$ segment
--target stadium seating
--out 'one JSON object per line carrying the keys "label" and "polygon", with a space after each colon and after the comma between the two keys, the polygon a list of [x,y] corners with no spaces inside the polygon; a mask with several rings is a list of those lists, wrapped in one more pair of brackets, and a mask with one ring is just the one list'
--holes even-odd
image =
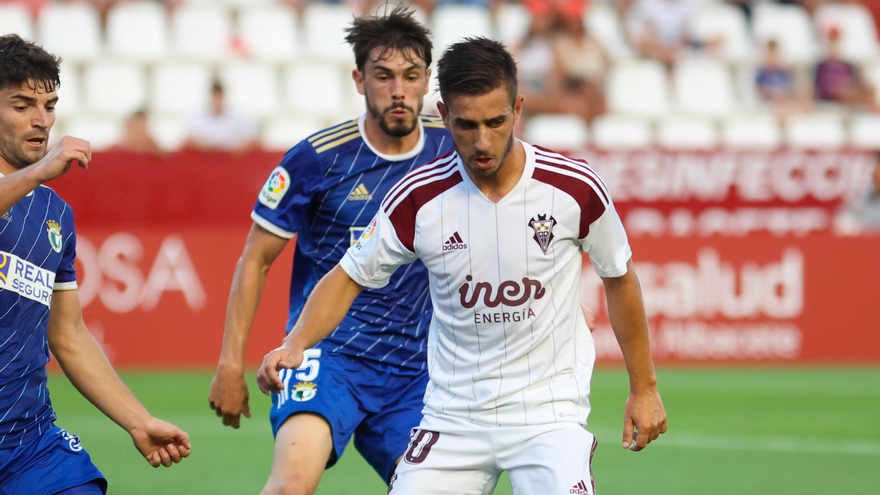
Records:
{"label": "stadium seating", "polygon": [[719,142],[717,129],[710,120],[688,117],[674,116],[663,119],[659,124],[657,131],[657,144],[667,149],[674,150],[710,150],[716,147]]}
{"label": "stadium seating", "polygon": [[77,112],[82,109],[81,101],[80,78],[78,67],[71,63],[63,62],[61,66],[60,77],[62,82],[57,89],[58,102],[56,106],[56,117],[61,120],[73,115]]}
{"label": "stadium seating", "polygon": [[441,5],[433,12],[432,21],[435,53],[440,54],[450,45],[468,36],[479,36],[492,37],[492,23],[491,18],[487,10],[475,5]]}
{"label": "stadium seating", "polygon": [[298,120],[286,117],[271,119],[265,127],[261,136],[261,143],[263,147],[269,150],[280,151],[286,151],[292,147],[292,145],[321,129],[323,126],[318,122]]}
{"label": "stadium seating", "polygon": [[354,12],[345,6],[314,3],[309,3],[305,9],[303,15],[303,27],[305,54],[316,61],[346,64],[352,64],[353,58],[350,47],[344,42],[345,35],[344,30],[351,22]]}
{"label": "stadium seating", "polygon": [[589,142],[589,131],[585,122],[579,117],[572,115],[557,115],[547,114],[534,116],[527,121],[524,133],[525,141],[561,151],[566,151],[580,149]]}
{"label": "stadium seating", "polygon": [[38,40],[46,50],[63,58],[68,61],[81,61],[94,59],[100,55],[102,47],[101,41],[102,35],[99,15],[96,9],[88,3],[50,3],[43,8],[38,19]]}
{"label": "stadium seating", "polygon": [[122,118],[144,107],[147,101],[146,76],[144,69],[139,65],[127,62],[119,62],[104,61],[91,64],[85,68],[82,81],[82,104],[89,112],[110,117]]}
{"label": "stadium seating", "polygon": [[850,144],[858,148],[872,150],[880,150],[880,115],[873,113],[861,113],[853,116],[850,122]]}
{"label": "stadium seating", "polygon": [[284,107],[294,115],[302,115],[324,120],[331,121],[341,115],[346,107],[341,95],[345,94],[342,87],[344,83],[340,70],[334,65],[324,64],[303,64],[289,67],[284,73]]}
{"label": "stadium seating", "polygon": [[590,33],[595,36],[609,55],[615,58],[629,58],[634,56],[634,52],[627,42],[620,19],[616,11],[611,5],[596,3],[588,11],[584,19],[586,29]]}
{"label": "stadium seating", "polygon": [[205,107],[209,99],[212,75],[210,70],[207,66],[191,63],[169,62],[153,68],[150,80],[150,87],[149,106],[152,111],[161,115],[185,117]]}
{"label": "stadium seating", "polygon": [[811,64],[817,60],[819,52],[814,29],[811,20],[805,10],[801,6],[769,3],[755,4],[752,21],[755,38],[761,48],[769,41],[774,39],[779,43],[780,54],[784,61],[795,64]]}
{"label": "stadium seating", "polygon": [[598,117],[593,121],[592,130],[593,142],[597,147],[610,150],[629,150],[643,148],[653,144],[653,138],[651,128],[647,121],[637,118],[612,115],[603,115]]}
{"label": "stadium seating", "polygon": [[864,6],[856,4],[837,4],[827,3],[822,5],[816,10],[815,17],[816,25],[821,32],[826,33],[832,28],[840,29],[840,48],[842,57],[855,62],[864,62],[877,58],[880,53],[880,47],[874,22],[869,11]]}
{"label": "stadium seating", "polygon": [[211,4],[185,4],[174,12],[172,20],[173,44],[173,53],[178,56],[195,60],[202,60],[219,61],[228,55],[232,37],[232,27],[231,18],[225,9]]}
{"label": "stadium seating", "polygon": [[14,33],[26,39],[34,40],[34,35],[33,22],[29,13],[23,5],[14,3],[0,3],[0,36]]}
{"label": "stadium seating", "polygon": [[721,141],[724,145],[735,149],[760,150],[770,150],[778,148],[782,143],[782,134],[776,117],[768,113],[760,113],[758,114],[741,114],[732,116],[726,119],[722,125]]}
{"label": "stadium seating", "polygon": [[226,102],[228,106],[232,111],[250,118],[257,119],[269,117],[277,112],[281,101],[278,75],[273,67],[257,63],[233,62],[224,66],[220,71],[220,79],[224,85]]}
{"label": "stadium seating", "polygon": [[696,39],[703,40],[710,40],[719,36],[723,39],[720,51],[726,61],[732,63],[745,63],[754,59],[754,48],[748,28],[744,13],[733,5],[711,2],[706,2],[699,5],[695,11],[690,28]]}
{"label": "stadium seating", "polygon": [[106,31],[108,52],[115,56],[124,57],[129,60],[150,61],[158,61],[167,55],[167,28],[166,9],[161,5],[154,2],[136,2],[119,4],[108,13]]}
{"label": "stadium seating", "polygon": [[498,8],[496,12],[496,21],[498,40],[503,43],[509,48],[515,47],[519,41],[525,37],[530,27],[531,21],[531,17],[526,8],[518,4],[503,3]]}
{"label": "stadium seating", "polygon": [[92,151],[102,151],[111,147],[119,141],[123,133],[123,123],[121,119],[115,118],[109,118],[105,116],[87,115],[78,115],[73,118],[69,119],[64,127],[64,134],[55,131],[56,139],[65,134],[78,137],[90,141]]}
{"label": "stadium seating", "polygon": [[187,121],[180,118],[154,115],[149,117],[147,124],[149,131],[158,145],[165,151],[176,151],[181,147],[187,136]]}
{"label": "stadium seating", "polygon": [[297,16],[293,10],[279,6],[268,5],[261,8],[248,8],[239,14],[237,33],[244,45],[245,52],[251,57],[274,62],[286,62],[295,58],[300,50],[299,35],[297,27]]}
{"label": "stadium seating", "polygon": [[733,85],[731,75],[727,67],[719,61],[703,58],[693,58],[680,61],[675,65],[674,74],[674,90],[679,112],[710,117],[721,117],[730,113],[734,107]]}
{"label": "stadium seating", "polygon": [[838,148],[846,144],[847,140],[842,118],[839,114],[827,113],[811,113],[813,114],[795,115],[788,118],[786,124],[786,140],[789,145],[795,148],[814,150],[830,150]]}
{"label": "stadium seating", "polygon": [[623,114],[656,117],[663,115],[669,110],[669,98],[666,72],[661,62],[646,60],[633,60],[619,63],[611,71],[607,79],[605,88],[608,106],[611,111]]}

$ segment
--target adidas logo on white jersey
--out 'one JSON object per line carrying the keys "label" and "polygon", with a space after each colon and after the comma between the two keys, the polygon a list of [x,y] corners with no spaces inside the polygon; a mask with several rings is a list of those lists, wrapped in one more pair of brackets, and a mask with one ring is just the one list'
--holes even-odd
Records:
{"label": "adidas logo on white jersey", "polygon": [[348,197],[348,201],[367,201],[372,199],[372,195],[368,191],[365,186],[361,183],[351,193]]}
{"label": "adidas logo on white jersey", "polygon": [[467,245],[463,240],[457,231],[443,244],[443,251],[462,250],[467,249]]}
{"label": "adidas logo on white jersey", "polygon": [[590,495],[587,487],[583,480],[573,486],[569,493],[577,495]]}

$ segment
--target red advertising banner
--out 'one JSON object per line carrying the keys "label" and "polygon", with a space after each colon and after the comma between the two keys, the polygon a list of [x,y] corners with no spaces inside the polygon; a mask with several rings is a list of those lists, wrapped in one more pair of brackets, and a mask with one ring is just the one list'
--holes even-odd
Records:
{"label": "red advertising banner", "polygon": [[[839,238],[830,231],[830,219],[839,206],[865,189],[874,157],[857,153],[676,154],[647,152],[622,154],[597,154],[588,158],[607,182],[629,232],[651,326],[653,349],[658,362],[880,362],[880,264],[872,262],[880,251],[880,236]],[[215,365],[219,354],[229,288],[250,224],[249,214],[262,183],[281,157],[274,153],[257,153],[239,157],[185,153],[162,158],[109,153],[97,156],[88,171],[75,170],[52,185],[74,208],[77,223],[79,292],[87,325],[102,343],[111,359],[118,365],[180,367]],[[255,364],[281,341],[286,317],[293,243],[272,268],[248,348],[248,363]],[[599,362],[617,362],[621,356],[605,313],[601,284],[586,260],[582,300],[597,316],[595,336]]]}

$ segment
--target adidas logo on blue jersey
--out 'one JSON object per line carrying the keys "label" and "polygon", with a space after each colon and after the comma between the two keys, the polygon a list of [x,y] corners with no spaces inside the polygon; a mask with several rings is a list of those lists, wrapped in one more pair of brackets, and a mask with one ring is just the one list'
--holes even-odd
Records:
{"label": "adidas logo on blue jersey", "polygon": [[8,212],[2,215],[2,219],[8,221],[8,222],[12,222],[12,217],[10,216]]}
{"label": "adidas logo on blue jersey", "polygon": [[362,182],[353,192],[348,196],[348,201],[367,201],[372,199],[372,195],[371,195]]}
{"label": "adidas logo on blue jersey", "polygon": [[462,250],[467,249],[467,244],[463,240],[457,231],[444,243],[442,250],[445,251]]}

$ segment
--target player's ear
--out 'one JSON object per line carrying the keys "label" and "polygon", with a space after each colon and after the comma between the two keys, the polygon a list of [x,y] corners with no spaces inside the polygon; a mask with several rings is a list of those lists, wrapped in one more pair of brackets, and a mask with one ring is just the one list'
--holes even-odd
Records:
{"label": "player's ear", "polygon": [[448,116],[448,109],[442,101],[437,101],[437,107],[438,111],[447,129],[450,129],[450,127],[447,120]]}
{"label": "player's ear", "polygon": [[518,95],[514,102],[514,126],[518,124],[521,118],[524,100],[524,95]]}
{"label": "player's ear", "polygon": [[426,75],[425,90],[424,94],[426,95],[429,93],[430,89],[430,84],[432,72],[430,68],[429,67],[426,71]]}
{"label": "player's ear", "polygon": [[352,69],[352,78],[356,85],[358,91],[360,95],[365,95],[364,80],[364,75],[362,71],[358,69]]}

